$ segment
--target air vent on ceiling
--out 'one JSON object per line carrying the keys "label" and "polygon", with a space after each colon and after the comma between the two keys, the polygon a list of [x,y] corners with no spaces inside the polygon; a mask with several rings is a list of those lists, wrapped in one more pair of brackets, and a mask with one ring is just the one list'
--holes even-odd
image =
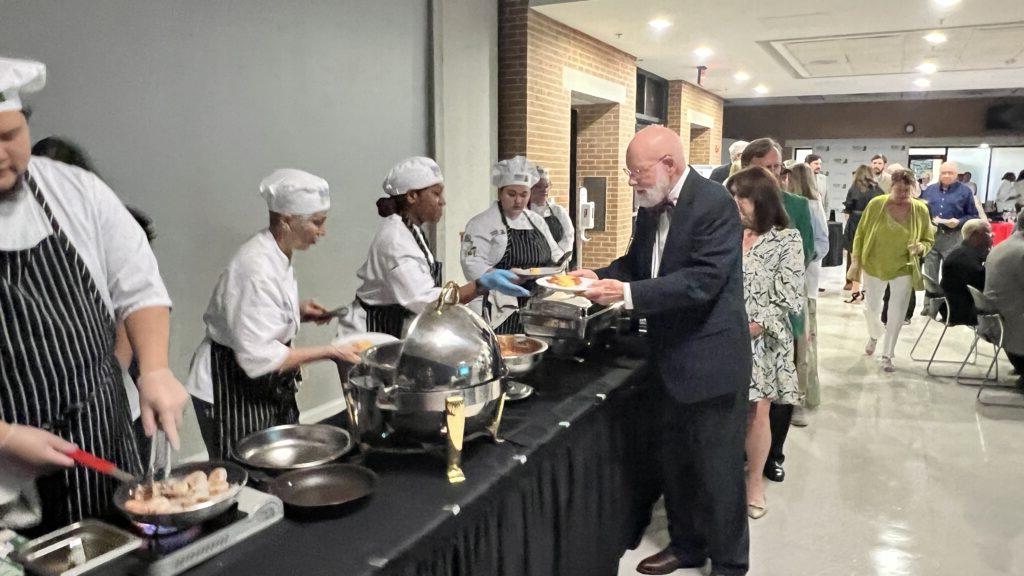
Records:
{"label": "air vent on ceiling", "polygon": [[798,96],[798,99],[802,102],[808,103],[821,102],[826,102],[826,97],[819,95],[808,95],[806,96]]}

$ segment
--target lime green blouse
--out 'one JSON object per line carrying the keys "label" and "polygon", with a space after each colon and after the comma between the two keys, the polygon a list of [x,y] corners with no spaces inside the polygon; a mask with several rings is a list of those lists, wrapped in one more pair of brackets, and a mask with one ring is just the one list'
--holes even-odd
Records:
{"label": "lime green blouse", "polygon": [[911,200],[912,208],[909,220],[902,224],[895,221],[884,208],[889,195],[884,195],[872,199],[865,210],[859,223],[854,243],[853,256],[858,258],[864,272],[882,280],[889,280],[905,275],[913,275],[915,289],[923,289],[923,284],[920,279],[920,260],[910,256],[908,244],[919,242],[925,246],[925,253],[934,245],[934,230],[927,205],[918,200]]}

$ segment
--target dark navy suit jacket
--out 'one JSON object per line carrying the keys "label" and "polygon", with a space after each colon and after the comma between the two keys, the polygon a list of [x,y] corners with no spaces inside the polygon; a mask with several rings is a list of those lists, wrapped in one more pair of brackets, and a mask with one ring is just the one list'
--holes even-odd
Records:
{"label": "dark navy suit jacket", "polygon": [[652,253],[657,230],[658,216],[652,210],[640,209],[633,240],[627,253],[596,273],[600,277],[629,282],[634,309],[648,318],[650,339],[656,366],[668,391],[678,402],[694,402],[747,390],[751,380],[751,346],[744,300],[742,269],[742,228],[734,201],[723,186],[704,178],[691,169],[683,185],[674,210],[657,278],[651,279]]}

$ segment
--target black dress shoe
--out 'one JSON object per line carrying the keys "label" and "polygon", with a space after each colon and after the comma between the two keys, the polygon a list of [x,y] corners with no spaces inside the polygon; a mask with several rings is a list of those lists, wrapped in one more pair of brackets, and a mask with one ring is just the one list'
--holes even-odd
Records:
{"label": "black dress shoe", "polygon": [[670,574],[678,569],[687,568],[700,568],[704,566],[706,562],[702,562],[698,564],[685,564],[674,552],[671,548],[667,548],[659,552],[642,560],[637,566],[636,571],[642,574],[655,575],[665,575]]}
{"label": "black dress shoe", "polygon": [[782,463],[774,460],[769,460],[766,464],[764,470],[764,476],[771,481],[776,482],[783,482],[785,478],[785,472]]}

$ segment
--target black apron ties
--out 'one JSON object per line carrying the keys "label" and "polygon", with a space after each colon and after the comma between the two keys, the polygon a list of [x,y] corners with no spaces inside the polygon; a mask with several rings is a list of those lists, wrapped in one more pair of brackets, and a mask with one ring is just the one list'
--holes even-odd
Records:
{"label": "black apron ties", "polygon": [[[113,353],[117,326],[94,282],[93,277],[60,226],[34,179],[27,172],[23,178],[36,201],[41,205],[54,232],[30,249],[0,252],[0,417],[9,422],[46,429],[94,454],[112,461],[128,473],[141,474],[142,466],[132,430],[129,405],[123,385],[121,369]],[[37,482],[42,504],[42,523],[32,532],[44,533],[88,517],[103,516],[113,512],[112,496],[118,485],[117,481],[78,466],[41,477]]]}
{"label": "black apron ties", "polygon": [[549,209],[550,215],[543,218],[548,227],[556,243],[561,242],[565,232],[563,227],[560,221],[550,208]]}
{"label": "black apron ties", "polygon": [[[381,305],[370,305],[357,298],[358,303],[364,310],[366,314],[366,331],[383,333],[391,335],[399,339],[403,338],[403,330],[406,320],[413,315],[411,311],[399,304]],[[430,268],[430,272],[436,288],[440,288],[443,283],[443,263],[436,261],[432,253],[422,239],[422,232],[413,229],[414,224],[406,222],[407,227],[421,250]]]}
{"label": "black apron ties", "polygon": [[299,415],[296,399],[298,388],[298,370],[283,373],[275,372],[256,378],[250,378],[237,362],[234,350],[211,340],[211,371],[214,399],[213,408],[216,436],[211,446],[207,446],[210,458],[226,460],[232,458],[232,448],[238,441],[251,434],[274,426],[298,423]]}
{"label": "black apron ties", "polygon": [[[506,248],[502,258],[493,268],[500,269],[544,267],[553,265],[551,249],[545,236],[537,227],[527,210],[524,214],[531,225],[531,229],[520,230],[509,227],[506,217],[499,203],[498,208],[502,223],[505,227],[507,236]],[[508,317],[494,330],[496,334],[516,334],[523,333],[524,329],[517,310]],[[484,302],[485,316],[489,316],[491,306],[489,300]],[[522,297],[518,299],[519,307],[524,306],[528,298]],[[527,290],[531,289],[533,282],[523,285]]]}

